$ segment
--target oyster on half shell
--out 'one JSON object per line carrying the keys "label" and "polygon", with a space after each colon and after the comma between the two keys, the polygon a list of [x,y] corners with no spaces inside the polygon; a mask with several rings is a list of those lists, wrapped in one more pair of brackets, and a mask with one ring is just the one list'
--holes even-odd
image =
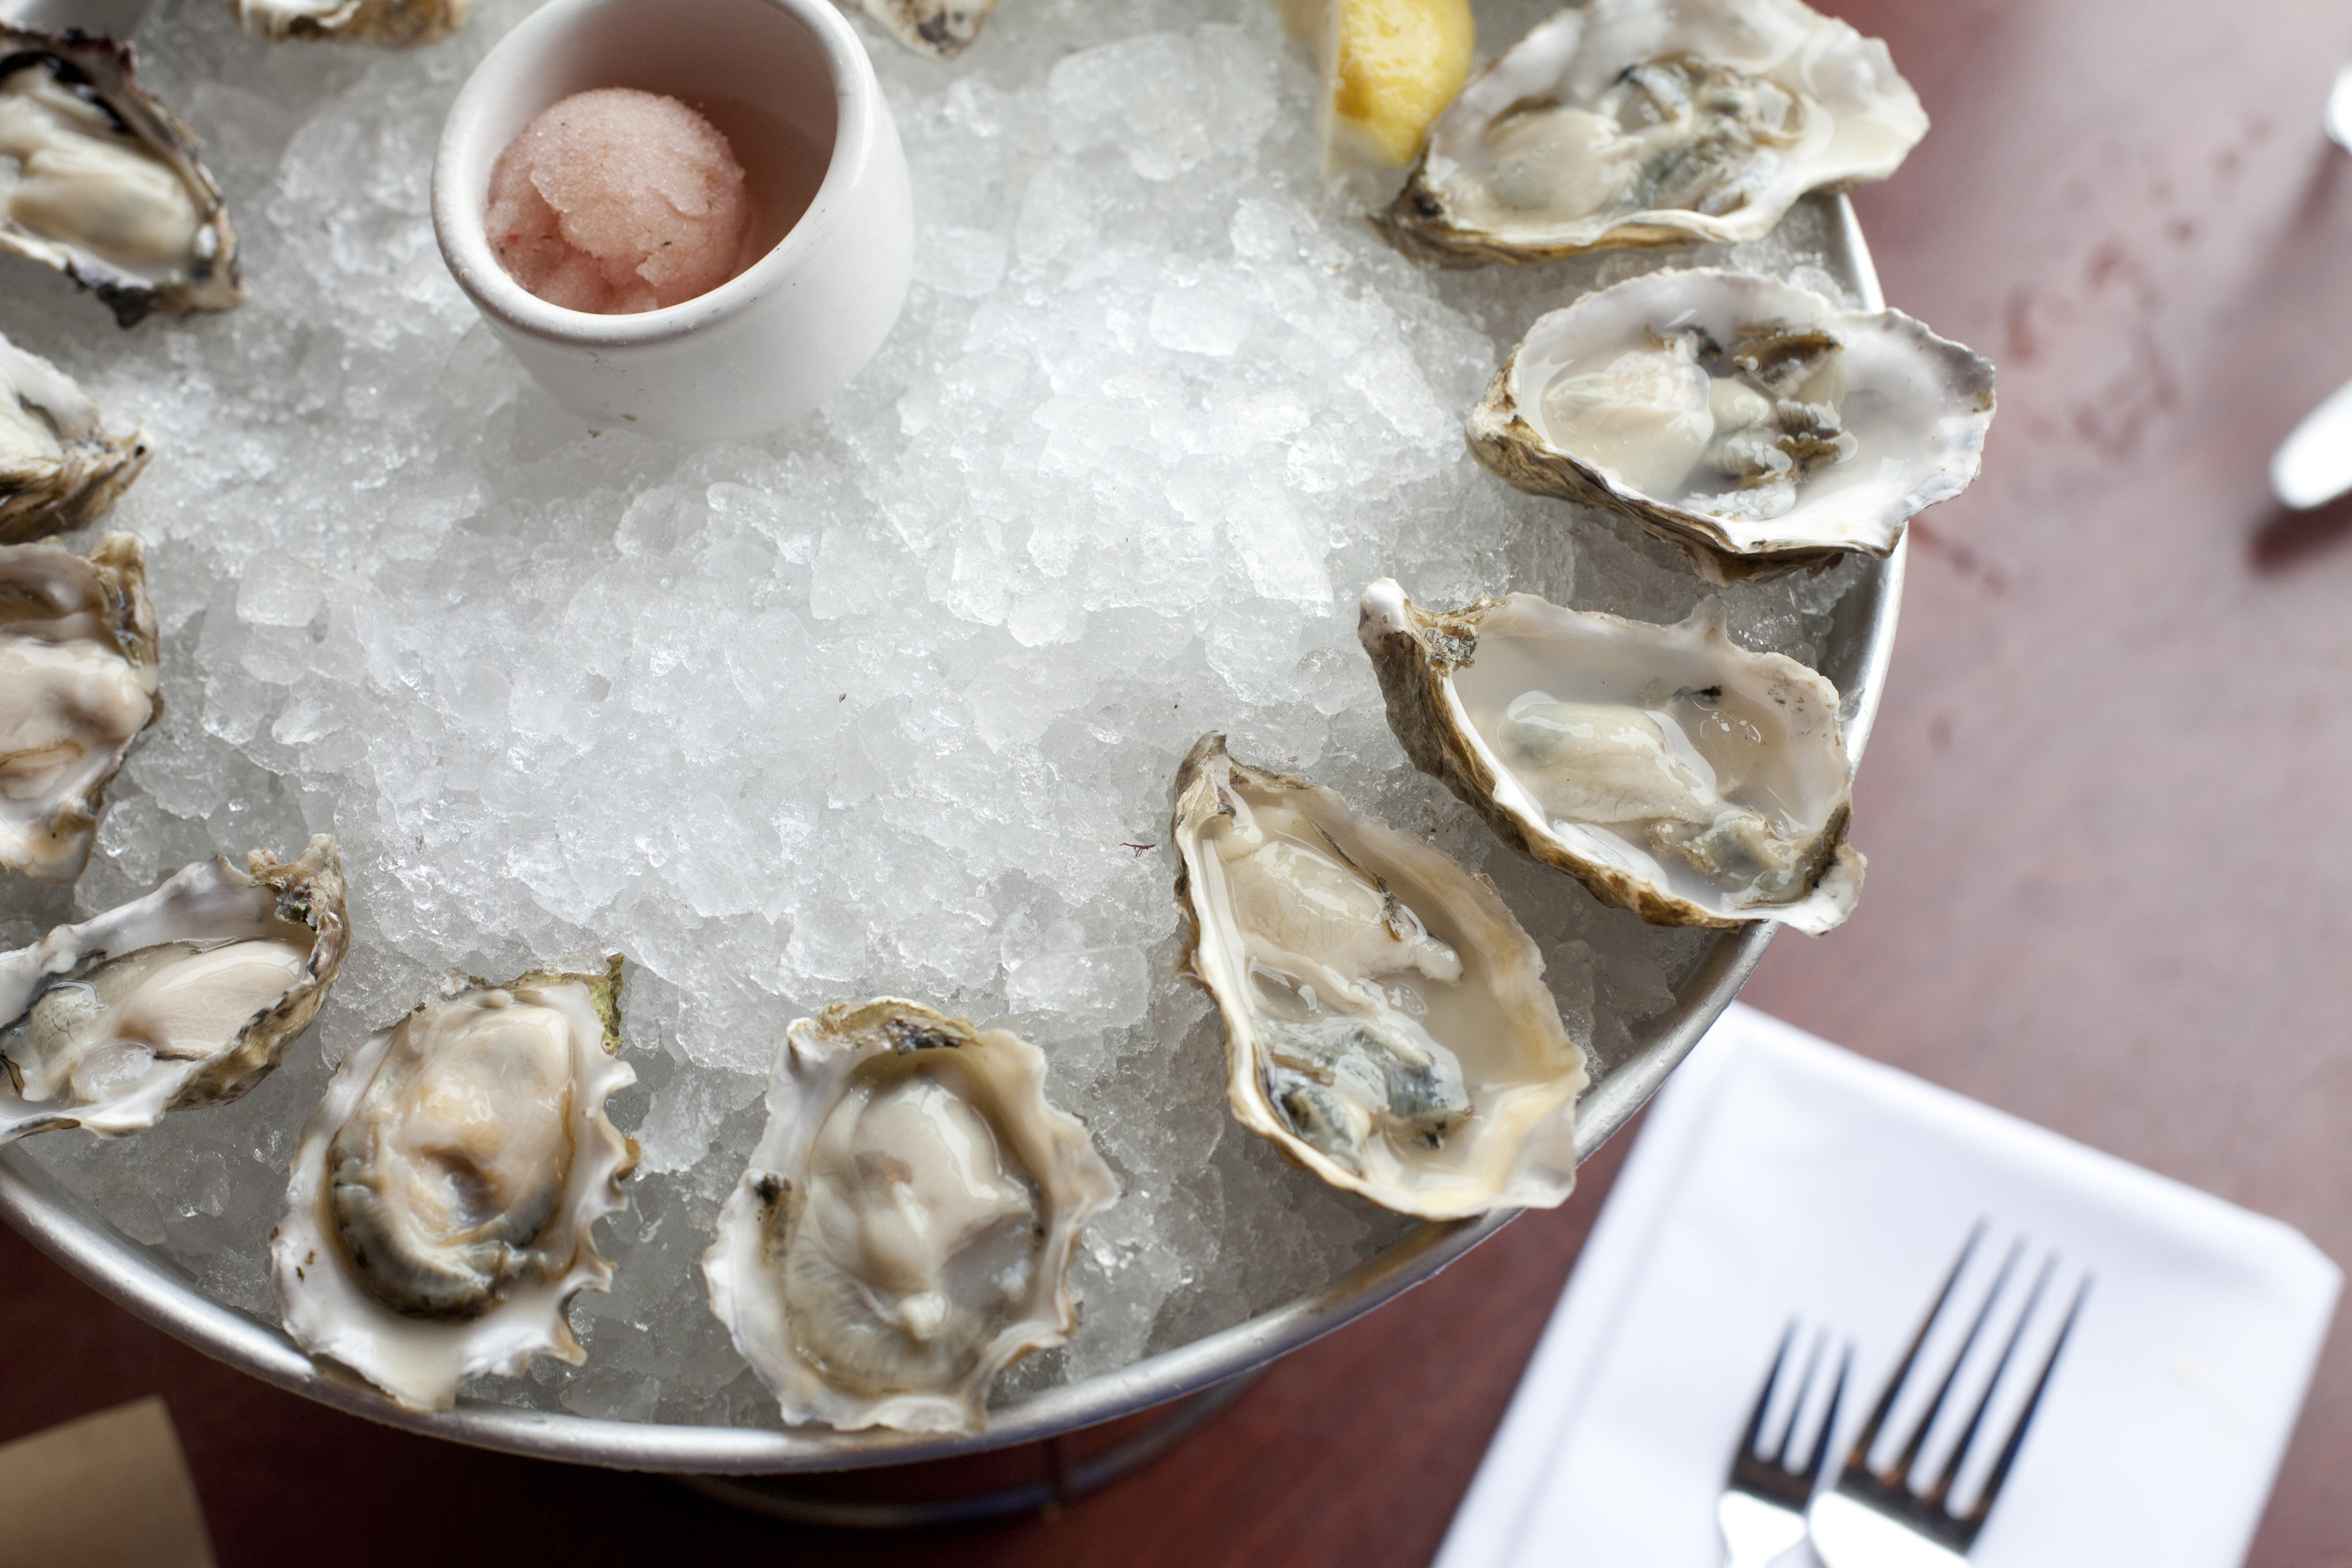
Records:
{"label": "oyster on half shell", "polygon": [[1846,841],[1852,783],[1834,687],[1816,672],[1782,655],[1748,652],[1729,640],[1719,603],[1710,600],[1679,625],[1661,626],[1561,608],[1529,594],[1481,599],[1459,612],[1424,611],[1385,578],[1365,591],[1359,634],[1381,680],[1391,726],[1415,766],[1444,783],[1517,853],[1577,875],[1599,899],[1659,924],[1724,928],[1771,919],[1814,935],[1840,924],[1854,908],[1866,862]]}
{"label": "oyster on half shell", "polygon": [[1752,274],[1707,269],[1651,273],[1608,287],[1537,320],[1465,421],[1465,439],[1479,462],[1520,489],[1610,508],[1679,545],[1710,582],[1824,562],[1847,550],[1889,554],[1912,515],[1959,494],[1976,477],[1994,410],[1993,366],[1897,310],[1849,310],[1804,288]]}
{"label": "oyster on half shell", "polygon": [[1405,1214],[1452,1219],[1503,1207],[1558,1205],[1574,1184],[1574,1102],[1588,1081],[1583,1051],[1566,1033],[1536,947],[1491,884],[1436,849],[1357,814],[1332,790],[1234,762],[1215,733],[1195,744],[1178,773],[1171,833],[1181,859],[1176,900],[1188,929],[1179,970],[1200,981],[1218,1003],[1226,1030],[1229,1099],[1236,1119],[1326,1181]]}
{"label": "oyster on half shell", "polygon": [[243,300],[236,238],[216,183],[196,158],[194,132],[136,84],[131,47],[74,32],[57,35],[0,25],[0,249],[48,265],[99,295],[126,328],[155,311],[172,315],[232,308]]}
{"label": "oyster on half shell", "polygon": [[432,43],[460,29],[467,18],[470,0],[229,0],[240,25],[247,33],[272,39],[325,39],[402,47]]}
{"label": "oyster on half shell", "polygon": [[993,8],[996,0],[861,0],[865,11],[886,26],[909,48],[943,59],[958,55],[973,42]]}
{"label": "oyster on half shell", "polygon": [[1079,1121],[1045,1100],[1045,1054],[1005,1029],[981,1030],[912,1002],[887,997],[794,1021],[769,1080],[767,1128],[740,1184],[726,1201],[703,1266],[711,1308],[792,1423],[967,1434],[985,1429],[987,1391],[999,1372],[1030,1351],[1064,1342],[1076,1321],[1066,1279],[1081,1226],[1116,1199],[1118,1184]]}
{"label": "oyster on half shell", "polygon": [[1380,224],[1400,247],[1450,266],[1549,260],[1605,247],[1760,239],[1807,191],[1837,191],[1890,175],[1926,132],[1927,118],[1881,43],[1794,0],[1591,0],[1541,23],[1470,82],[1433,126],[1424,156]]}
{"label": "oyster on half shell", "polygon": [[638,1152],[604,1115],[607,1097],[635,1079],[619,1056],[620,957],[598,972],[540,971],[425,1004],[352,1050],[300,1133],[283,1215],[271,1237],[272,1280],[289,1333],[306,1352],[349,1366],[410,1409],[448,1410],[463,1378],[487,1371],[517,1375],[539,1353],[577,1365],[586,1355],[566,1322],[566,1305],[581,1289],[608,1289],[614,1268],[594,1247],[593,1222],[626,1205],[620,1187]]}
{"label": "oyster on half shell", "polygon": [[141,435],[113,436],[105,429],[97,405],[54,364],[0,338],[0,544],[16,543],[80,528],[104,513],[147,465],[151,453]]}
{"label": "oyster on half shell", "polygon": [[144,1131],[170,1110],[234,1101],[266,1076],[315,1015],[338,971],[348,940],[341,866],[332,838],[320,835],[291,863],[253,851],[247,873],[221,859],[187,866],[151,894],[79,924],[58,928],[34,946],[0,955],[0,1144],[35,1132],[78,1126],[109,1138]]}
{"label": "oyster on half shell", "polygon": [[135,536],[117,532],[105,535],[86,559],[49,541],[0,547],[0,864],[41,881],[72,882],[87,865],[105,792],[136,738],[160,717],[158,629],[145,589],[143,551]]}

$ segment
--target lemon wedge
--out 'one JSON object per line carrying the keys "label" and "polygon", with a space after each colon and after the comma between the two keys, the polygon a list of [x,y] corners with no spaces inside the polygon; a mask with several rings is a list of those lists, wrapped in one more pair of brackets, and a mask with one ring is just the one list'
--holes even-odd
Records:
{"label": "lemon wedge", "polygon": [[1323,89],[1318,122],[1327,171],[1403,166],[1417,156],[1431,122],[1455,97],[1467,79],[1475,43],[1475,25],[1468,0],[1276,0],[1286,31],[1316,50]]}

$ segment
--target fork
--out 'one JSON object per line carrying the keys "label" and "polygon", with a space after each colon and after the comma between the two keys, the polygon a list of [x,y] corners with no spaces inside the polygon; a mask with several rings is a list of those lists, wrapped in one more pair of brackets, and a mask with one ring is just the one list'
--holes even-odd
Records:
{"label": "fork", "polygon": [[1728,1548],[1726,1568],[1763,1568],[1806,1538],[1805,1507],[1821,1479],[1852,1358],[1851,1345],[1845,1350],[1810,1454],[1798,1470],[1788,1468],[1789,1450],[1827,1337],[1816,1340],[1775,1447],[1768,1455],[1764,1447],[1768,1410],[1798,1332],[1793,1320],[1785,1332],[1733,1461],[1728,1484],[1718,1503],[1719,1522]]}
{"label": "fork", "polygon": [[1875,1406],[1853,1444],[1832,1487],[1813,1500],[1808,1517],[1813,1549],[1828,1568],[1961,1568],[2010,1473],[2091,1287],[2088,1275],[2082,1280],[2037,1377],[1971,1508],[1957,1514],[1948,1507],[1951,1486],[1979,1436],[1987,1412],[2056,1268],[2055,1254],[2045,1258],[1979,1399],[1936,1478],[1924,1491],[1913,1489],[1909,1479],[1932,1427],[2023,1252],[2022,1241],[2013,1244],[1940,1384],[1895,1458],[1882,1468],[1872,1468],[1869,1455],[1987,1227],[1981,1221],[1969,1237]]}

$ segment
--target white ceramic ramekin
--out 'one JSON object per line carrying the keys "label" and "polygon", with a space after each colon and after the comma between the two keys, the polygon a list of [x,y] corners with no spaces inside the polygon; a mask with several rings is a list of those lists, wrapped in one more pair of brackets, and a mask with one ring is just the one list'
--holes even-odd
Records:
{"label": "white ceramic ramekin", "polygon": [[[688,440],[743,437],[771,431],[806,413],[849,379],[878,349],[902,309],[911,268],[912,207],[902,147],[863,46],[830,0],[551,0],[495,46],[461,90],[444,126],[432,180],[436,235],[452,273],[490,326],[549,393],[592,421]],[[600,87],[633,87],[697,102],[745,103],[793,127],[816,156],[830,149],[814,200],[771,249],[722,286],[681,304],[639,314],[605,316],[566,310],[534,297],[505,273],[485,230],[489,174],[500,153],[534,115],[571,93]],[[738,145],[738,155],[758,182],[761,148]]]}

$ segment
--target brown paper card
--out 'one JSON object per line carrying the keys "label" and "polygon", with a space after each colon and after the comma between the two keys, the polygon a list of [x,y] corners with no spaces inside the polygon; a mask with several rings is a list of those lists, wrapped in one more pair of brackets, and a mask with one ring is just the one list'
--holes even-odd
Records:
{"label": "brown paper card", "polygon": [[0,1568],[216,1568],[202,1511],[178,1439],[162,1398],[151,1397],[78,1419],[0,1447]]}

